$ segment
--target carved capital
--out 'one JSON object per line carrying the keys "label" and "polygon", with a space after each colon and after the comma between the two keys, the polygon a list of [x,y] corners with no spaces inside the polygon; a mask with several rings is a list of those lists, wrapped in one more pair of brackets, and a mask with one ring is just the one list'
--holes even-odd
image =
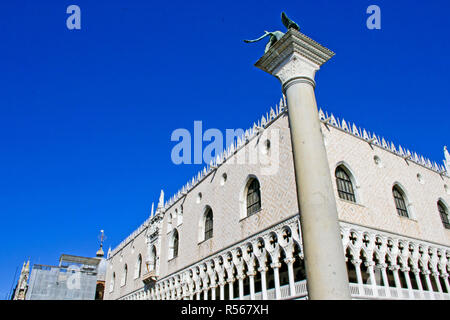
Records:
{"label": "carved capital", "polygon": [[276,269],[281,267],[281,263],[273,263],[271,265],[270,263],[270,267],[273,269]]}
{"label": "carved capital", "polygon": [[358,259],[354,259],[350,261],[352,262],[351,263],[354,265],[359,267],[361,265],[362,261],[363,260]]}
{"label": "carved capital", "polygon": [[288,258],[284,259],[284,261],[287,265],[292,264],[295,262],[295,258],[293,257]]}
{"label": "carved capital", "polygon": [[303,34],[295,30],[291,29],[281,38],[272,47],[255,65],[257,67],[273,75],[278,78],[284,87],[291,81],[298,80],[307,82],[314,86],[314,79],[315,73],[320,67],[324,63],[330,59],[334,54],[333,52],[319,44],[315,41]]}
{"label": "carved capital", "polygon": [[400,266],[396,265],[392,265],[394,266],[390,266],[389,269],[389,270],[394,271],[398,271],[400,268]]}
{"label": "carved capital", "polygon": [[262,273],[263,271],[264,273],[268,271],[268,268],[266,267],[262,267],[258,268],[258,271]]}

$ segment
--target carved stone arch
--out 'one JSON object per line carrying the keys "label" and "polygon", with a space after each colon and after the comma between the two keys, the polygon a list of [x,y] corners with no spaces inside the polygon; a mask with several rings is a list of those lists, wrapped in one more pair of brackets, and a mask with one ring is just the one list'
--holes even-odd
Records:
{"label": "carved stone arch", "polygon": [[398,242],[395,238],[389,237],[387,239],[387,251],[394,260],[399,253]]}
{"label": "carved stone arch", "polygon": [[256,259],[257,263],[261,268],[265,268],[266,267],[267,259],[267,251],[265,247],[265,242],[263,238],[259,237],[253,242],[252,241],[253,251],[254,252]]}
{"label": "carved stone arch", "polygon": [[367,248],[363,246],[362,246],[359,251],[359,259],[366,262],[369,261],[371,261],[373,253],[373,251],[372,251]]}
{"label": "carved stone arch", "polygon": [[399,252],[399,256],[401,257],[403,262],[407,264],[407,261],[410,256],[409,246],[409,242],[405,240],[399,240],[398,243]]}
{"label": "carved stone arch", "polygon": [[211,283],[216,282],[216,276],[215,263],[214,259],[210,259],[205,263],[207,267],[207,273],[210,279],[210,281]]}
{"label": "carved stone arch", "polygon": [[279,236],[276,231],[271,231],[271,232],[263,237],[265,243],[265,247],[268,252],[271,252],[279,248]]}
{"label": "carved stone arch", "polygon": [[437,254],[439,258],[438,263],[438,269],[439,269],[441,274],[445,274],[446,273],[447,265],[447,260],[446,253],[445,249],[441,248],[440,247],[437,251]]}
{"label": "carved stone arch", "polygon": [[344,227],[341,226],[340,231],[341,229],[341,238],[343,245],[344,249],[348,249],[347,248],[349,244],[350,230],[348,228]]}
{"label": "carved stone arch", "polygon": [[296,241],[294,241],[294,256],[292,256],[296,259],[304,259],[304,254],[303,249],[301,244]]}
{"label": "carved stone arch", "polygon": [[253,247],[252,243],[248,242],[247,242],[242,246],[243,254],[243,260],[247,267],[247,271],[248,269],[250,273],[253,273],[255,269],[255,264],[256,257],[253,251]]}
{"label": "carved stone arch", "polygon": [[379,252],[381,251],[374,250],[372,254],[372,260],[375,262],[380,265],[386,263],[385,258],[385,253]]}
{"label": "carved stone arch", "polygon": [[361,236],[362,247],[366,248],[366,250],[371,252],[374,251],[375,247],[375,235],[368,232],[363,232]]}
{"label": "carved stone arch", "polygon": [[387,239],[384,237],[380,235],[376,234],[374,237],[374,251],[378,254],[380,258],[386,253],[387,249]]}
{"label": "carved stone arch", "polygon": [[349,232],[349,240],[348,247],[351,251],[352,255],[355,259],[359,259],[360,249],[362,246],[362,241],[361,234],[358,230],[350,229]]}
{"label": "carved stone arch", "polygon": [[408,257],[405,257],[401,255],[397,255],[396,259],[397,263],[397,266],[398,264],[401,268],[405,268],[408,267]]}
{"label": "carved stone arch", "polygon": [[278,242],[279,242],[281,246],[285,246],[289,244],[292,244],[293,240],[292,234],[292,230],[290,226],[289,225],[285,225],[279,230],[278,234],[279,234],[278,238]]}
{"label": "carved stone arch", "polygon": [[347,175],[349,177],[352,184],[355,197],[356,203],[360,204],[363,203],[363,199],[361,193],[361,186],[353,170],[352,170],[350,165],[345,161],[338,161],[340,162],[336,163],[334,173],[338,168],[342,168]]}

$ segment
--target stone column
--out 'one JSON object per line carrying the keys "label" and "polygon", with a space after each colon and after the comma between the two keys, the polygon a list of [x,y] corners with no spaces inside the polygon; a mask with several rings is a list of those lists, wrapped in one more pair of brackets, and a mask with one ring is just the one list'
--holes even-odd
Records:
{"label": "stone column", "polygon": [[295,258],[291,257],[292,258],[287,258],[284,260],[287,265],[288,269],[289,284],[290,292],[290,296],[292,297],[296,295],[295,288],[295,281],[294,276],[293,265],[295,261]]}
{"label": "stone column", "polygon": [[438,292],[441,293],[443,292],[441,284],[439,280],[439,273],[437,272],[433,272],[433,274],[432,274],[435,280],[436,286],[437,284]]}
{"label": "stone column", "polygon": [[372,288],[373,294],[375,297],[378,296],[378,290],[377,286],[376,281],[374,270],[375,262],[373,261],[368,261],[365,263],[368,271]]}
{"label": "stone column", "polygon": [[230,278],[228,281],[229,285],[229,300],[233,300],[234,298],[234,291],[233,286],[234,278]]}
{"label": "stone column", "polygon": [[281,264],[279,263],[273,263],[270,265],[273,270],[274,274],[275,292],[275,297],[277,300],[281,299],[281,294],[279,276],[279,269],[281,266]]}
{"label": "stone column", "polygon": [[406,267],[401,270],[403,273],[406,281],[408,292],[409,297],[412,299],[413,297],[413,291],[411,282],[409,274],[410,268],[408,267]]}
{"label": "stone column", "polygon": [[441,276],[443,277],[447,292],[448,293],[450,294],[450,287],[448,279],[449,275],[445,273]]}
{"label": "stone column", "polygon": [[362,262],[362,260],[358,259],[351,261],[355,268],[356,272],[358,286],[358,290],[360,295],[364,295],[363,281],[362,279],[361,268],[360,266]]}
{"label": "stone column", "polygon": [[327,155],[323,139],[314,92],[315,84],[314,77],[317,70],[335,54],[295,29],[291,29],[254,65],[257,67],[277,77],[280,81],[287,100],[297,191],[297,197],[299,206],[309,299],[350,299],[349,285],[341,237],[335,198]]}
{"label": "stone column", "polygon": [[262,300],[267,300],[267,288],[266,273],[268,269],[266,267],[262,267],[257,270],[260,272],[261,276],[261,282],[262,296]]}
{"label": "stone column", "polygon": [[250,293],[250,298],[251,300],[255,300],[255,289],[254,278],[256,274],[255,272],[250,272],[252,273],[247,273],[248,277],[249,277]]}
{"label": "stone column", "polygon": [[216,300],[216,289],[217,285],[215,283],[211,288],[211,300]]}
{"label": "stone column", "polygon": [[421,280],[420,275],[420,269],[419,269],[415,267],[415,268],[412,269],[412,271],[414,274],[417,285],[420,292],[420,295],[422,299],[423,297],[423,289]]}
{"label": "stone column", "polygon": [[423,273],[425,277],[427,286],[427,290],[431,292],[433,292],[433,288],[431,283],[430,276],[429,276],[431,272],[428,270],[424,270]]}
{"label": "stone column", "polygon": [[387,264],[386,263],[382,263],[376,266],[380,269],[382,276],[383,285],[385,289],[386,297],[390,297],[390,294],[389,283],[386,270],[387,266]]}
{"label": "stone column", "polygon": [[225,296],[224,292],[225,288],[225,283],[222,279],[219,283],[220,291],[220,300],[224,300],[224,296]]}
{"label": "stone column", "polygon": [[401,284],[399,276],[398,271],[400,268],[398,265],[395,265],[390,267],[391,271],[392,270],[394,277],[395,284],[397,291],[398,298],[399,297],[401,297]]}
{"label": "stone column", "polygon": [[239,286],[239,299],[242,300],[243,300],[244,294],[244,283],[243,283],[245,276],[241,274],[241,275],[238,276]]}

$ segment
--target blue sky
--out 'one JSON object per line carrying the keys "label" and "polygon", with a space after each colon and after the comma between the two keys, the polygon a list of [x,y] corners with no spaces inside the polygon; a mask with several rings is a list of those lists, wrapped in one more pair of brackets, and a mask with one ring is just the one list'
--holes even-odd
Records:
{"label": "blue sky", "polygon": [[[203,129],[247,128],[280,99],[281,91],[279,81],[253,66],[264,50],[265,43],[246,44],[241,40],[256,38],[265,30],[284,30],[279,15],[283,10],[300,25],[302,32],[334,51],[337,55],[318,71],[316,95],[319,106],[442,164],[444,144],[449,144],[449,58],[449,1],[324,1],[167,1],[154,3],[147,0],[107,0],[36,1],[14,0],[0,3],[0,137],[0,211],[1,217],[0,300],[9,292],[16,268],[30,256],[33,263],[56,264],[61,253],[93,256],[98,248],[98,231],[103,228],[107,234],[106,247],[114,247],[149,216],[152,201],[156,204],[161,188],[169,197],[202,167],[197,165],[174,165],[171,160],[171,133],[178,128],[193,129],[195,119],[203,121]],[[81,30],[67,30],[66,25],[66,7],[76,3],[81,9]],[[381,8],[381,30],[368,30],[366,8],[374,3]]]}

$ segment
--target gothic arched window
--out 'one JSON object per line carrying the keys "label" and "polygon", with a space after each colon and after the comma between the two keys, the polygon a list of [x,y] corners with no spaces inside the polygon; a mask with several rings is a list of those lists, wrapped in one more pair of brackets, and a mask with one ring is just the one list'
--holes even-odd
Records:
{"label": "gothic arched window", "polygon": [[128,268],[127,264],[125,264],[123,274],[122,282],[121,284],[122,286],[126,285],[127,278]]}
{"label": "gothic arched window", "polygon": [[169,259],[172,259],[177,257],[178,255],[179,237],[179,235],[177,229],[174,229],[171,239],[169,249]]}
{"label": "gothic arched window", "polygon": [[448,211],[444,204],[443,205],[442,201],[438,201],[437,206],[438,206],[438,210],[440,214],[441,220],[443,224],[446,229],[450,229],[450,227],[449,216]]}
{"label": "gothic arched window", "polygon": [[114,290],[116,275],[114,271],[111,279],[110,288],[110,292],[112,292]]}
{"label": "gothic arched window", "polygon": [[156,271],[157,261],[157,255],[156,246],[153,246],[152,249],[151,260],[152,258],[150,266],[150,271]]}
{"label": "gothic arched window", "polygon": [[394,186],[392,190],[395,203],[398,215],[405,217],[409,217],[408,211],[406,203],[405,196],[401,189],[398,186]]}
{"label": "gothic arched window", "polygon": [[253,178],[250,183],[247,190],[247,216],[249,216],[257,212],[261,209],[261,203],[260,186],[259,181],[255,178]]}
{"label": "gothic arched window", "polygon": [[135,278],[137,278],[141,277],[142,261],[142,256],[143,255],[139,254],[135,269]]}
{"label": "gothic arched window", "polygon": [[208,208],[205,214],[205,225],[204,240],[208,240],[208,239],[212,238],[213,234],[213,212],[211,208]]}
{"label": "gothic arched window", "polygon": [[336,182],[338,194],[341,199],[353,202],[356,202],[356,199],[352,182],[349,175],[342,167],[342,166],[337,167],[337,168],[335,172]]}

